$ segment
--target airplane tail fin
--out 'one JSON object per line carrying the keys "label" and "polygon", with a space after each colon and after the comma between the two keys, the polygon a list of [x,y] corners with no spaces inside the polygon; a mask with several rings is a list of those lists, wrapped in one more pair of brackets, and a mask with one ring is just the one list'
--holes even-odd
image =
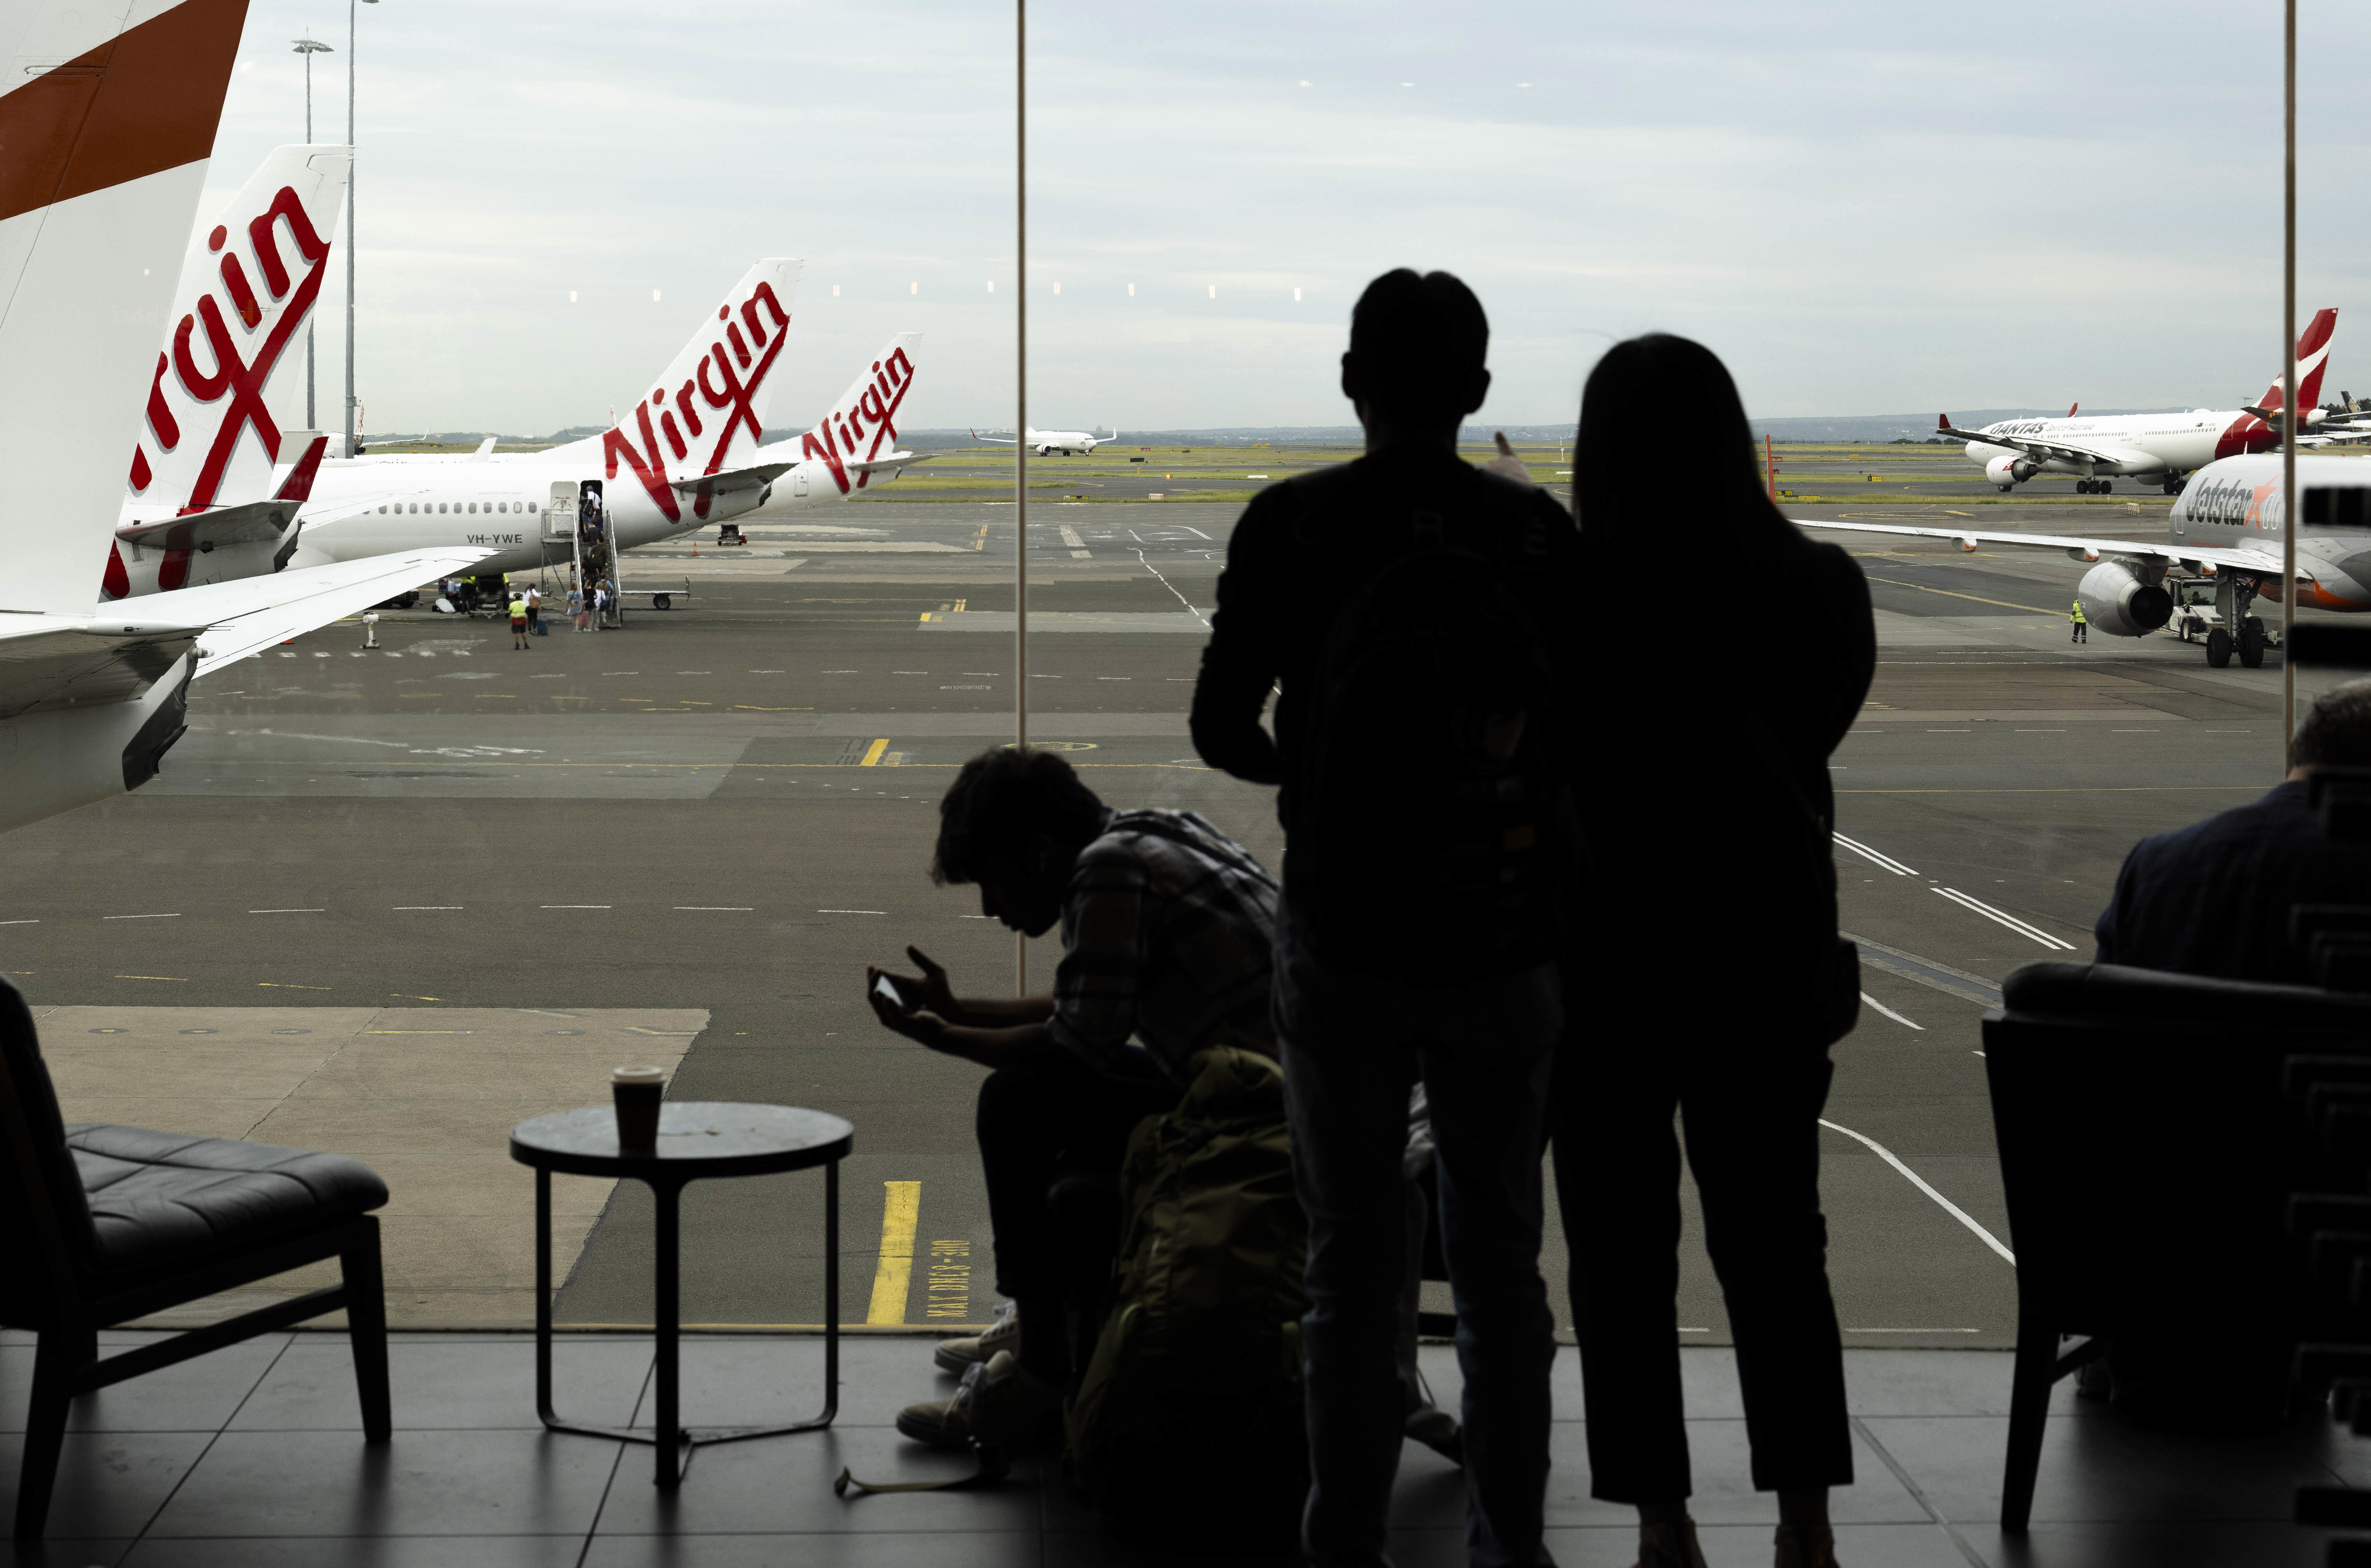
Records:
{"label": "airplane tail fin", "polygon": [[302,502],[307,501],[327,447],[328,436],[320,433],[313,438],[272,499]]}
{"label": "airplane tail fin", "polygon": [[200,200],[247,8],[245,0],[183,0],[139,6],[10,4],[0,16],[0,121],[9,127],[0,207],[10,283],[0,298],[0,469],[11,477],[0,610],[87,615],[118,517],[120,492],[105,477],[121,458],[120,444],[172,297],[172,268]]}
{"label": "airplane tail fin", "polygon": [[168,334],[156,359],[135,442],[128,490],[143,512],[170,515],[264,497],[280,457],[282,434],[265,400],[265,388],[302,330],[325,280],[351,164],[351,149],[341,145],[295,144],[275,147],[216,219],[191,236],[180,271]]}
{"label": "airplane tail fin", "polygon": [[915,358],[920,333],[898,334],[845,391],[821,421],[800,438],[799,456],[825,461],[842,493],[864,487],[871,475],[850,466],[875,462],[896,449],[896,423],[916,373]]}
{"label": "airplane tail fin", "polygon": [[2067,414],[2064,417],[2067,419],[2073,419],[2076,414],[2079,408],[2079,403],[2071,403]]}
{"label": "airplane tail fin", "polygon": [[[2337,310],[2331,307],[2317,311],[2300,338],[2296,350],[2299,393],[2298,407],[2303,411],[2317,406],[2333,335]],[[2257,406],[2269,412],[2276,412],[2284,408],[2282,378],[2276,376]]]}

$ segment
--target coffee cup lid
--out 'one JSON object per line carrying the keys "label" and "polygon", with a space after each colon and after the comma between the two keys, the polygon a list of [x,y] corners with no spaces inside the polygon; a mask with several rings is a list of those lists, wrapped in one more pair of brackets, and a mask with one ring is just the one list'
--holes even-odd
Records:
{"label": "coffee cup lid", "polygon": [[664,1083],[665,1070],[655,1066],[627,1066],[616,1068],[613,1074],[613,1083],[638,1085]]}

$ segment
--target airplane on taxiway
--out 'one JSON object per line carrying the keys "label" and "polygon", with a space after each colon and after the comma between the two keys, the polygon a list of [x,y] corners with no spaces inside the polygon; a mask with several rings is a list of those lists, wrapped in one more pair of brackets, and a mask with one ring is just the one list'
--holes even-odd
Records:
{"label": "airplane on taxiway", "polygon": [[[9,178],[0,200],[0,253],[10,257],[11,288],[0,300],[0,466],[13,476],[0,517],[0,829],[12,828],[140,787],[185,731],[190,684],[255,652],[481,558],[481,548],[429,550],[146,595],[134,609],[92,604],[121,505],[121,424],[137,401],[173,297],[175,259],[195,213],[240,36],[245,6],[169,0],[128,8],[46,5],[16,7],[0,91],[0,123],[11,127]],[[212,367],[235,405],[252,390],[220,362]],[[275,300],[296,285],[285,271],[264,271],[263,287]],[[233,345],[260,327],[260,320],[228,329]],[[308,156],[345,159],[343,147],[310,149]]]}
{"label": "airplane on taxiway", "polygon": [[[1937,433],[1947,438],[1966,437],[1965,455],[1984,469],[1986,478],[2004,493],[2038,475],[2077,475],[2080,493],[2110,493],[2114,477],[2159,484],[2166,494],[2180,493],[2185,475],[2218,459],[2276,448],[2281,439],[2273,422],[2284,407],[2282,380],[2276,376],[2258,404],[2235,410],[2192,409],[2157,414],[2079,417],[2072,408],[2066,419],[2000,421],[1972,432],[1952,426],[1947,415],[1938,417]],[[2316,407],[2335,327],[2335,307],[2317,312],[2296,346],[2304,445],[2319,444],[2312,432],[2342,427],[2350,415]]]}
{"label": "airplane on taxiway", "polygon": [[[1066,456],[1081,452],[1090,454],[1097,445],[1117,442],[1120,433],[1115,429],[1110,435],[1097,436],[1089,432],[1040,431],[1032,427],[1025,430],[1026,443],[1041,458],[1058,451]],[[975,430],[969,432],[974,440],[985,443],[1010,444],[1018,444],[1018,438],[982,435]]]}
{"label": "airplane on taxiway", "polygon": [[[1950,539],[1971,553],[1982,546],[2061,550],[2079,562],[2094,563],[2073,590],[2091,628],[2108,635],[2140,638],[2168,626],[2174,608],[2169,573],[2211,581],[2217,621],[2205,639],[2208,663],[2222,668],[2236,653],[2245,667],[2261,667],[2266,641],[2262,624],[2250,614],[2254,598],[2284,599],[2282,536],[2286,513],[2280,455],[2251,454],[2214,460],[2191,477],[2169,513],[2168,542],[2161,547],[2115,539],[1795,519],[1803,529]],[[2298,520],[2296,590],[2301,606],[2341,612],[2371,612],[2371,462],[2357,458],[2298,454],[2295,461],[2303,502]]]}
{"label": "airplane on taxiway", "polygon": [[[761,508],[818,504],[877,487],[922,457],[896,446],[896,423],[915,375],[919,334],[896,336],[815,424],[793,439],[766,444],[761,439],[802,262],[775,257],[754,265],[624,419],[603,433],[536,453],[493,454],[491,441],[468,455],[381,454],[320,463],[297,518],[302,531],[266,548],[216,549],[192,560],[185,545],[181,570],[201,581],[365,558],[393,550],[448,546],[483,547],[482,572],[518,571],[568,556],[584,497],[599,500],[609,541],[624,550],[746,515]],[[149,592],[157,579],[134,575],[130,592]]]}

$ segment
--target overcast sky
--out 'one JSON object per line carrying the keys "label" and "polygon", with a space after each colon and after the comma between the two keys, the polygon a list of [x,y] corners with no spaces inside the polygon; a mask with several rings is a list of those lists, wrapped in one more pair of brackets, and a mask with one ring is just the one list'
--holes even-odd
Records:
{"label": "overcast sky", "polygon": [[[1030,18],[1032,415],[1042,428],[1347,423],[1333,372],[1359,287],[1394,264],[1456,271],[1490,311],[1496,386],[1481,418],[1514,424],[1569,421],[1589,363],[1613,338],[1657,328],[1697,336],[1728,359],[1757,416],[2053,405],[2228,405],[2259,395],[2278,365],[2281,63],[2278,4],[1891,5],[1231,3],[1151,6],[1039,1]],[[908,421],[922,427],[1010,424],[1014,274],[1011,14],[994,6],[717,0],[386,0],[360,7],[358,380],[369,430],[552,431],[629,405],[755,258],[789,254],[807,260],[769,423],[805,424],[896,330],[927,333]],[[2371,222],[2361,196],[2371,134],[2371,14],[2323,0],[2303,6],[2300,309],[2342,307],[2329,386],[2371,391]],[[308,32],[337,51],[315,57],[316,141],[343,139],[348,4],[254,0],[210,179],[209,213],[275,144],[303,137],[303,70],[288,41]],[[343,299],[323,294],[319,419],[337,429]]]}

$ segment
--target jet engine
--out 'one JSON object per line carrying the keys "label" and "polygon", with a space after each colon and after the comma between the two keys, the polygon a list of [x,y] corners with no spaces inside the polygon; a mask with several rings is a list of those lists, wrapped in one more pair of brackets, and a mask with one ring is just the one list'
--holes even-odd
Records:
{"label": "jet engine", "polygon": [[2030,460],[2017,456],[2006,455],[1993,458],[1986,466],[1985,474],[1987,480],[2006,490],[2012,483],[2022,482],[2030,478],[2039,471],[2038,466]]}
{"label": "jet engine", "polygon": [[2112,560],[2101,562],[2082,578],[2076,594],[2091,627],[2115,636],[2140,637],[2165,626],[2171,617],[2171,596],[2162,586],[2144,581],[2129,562]]}

